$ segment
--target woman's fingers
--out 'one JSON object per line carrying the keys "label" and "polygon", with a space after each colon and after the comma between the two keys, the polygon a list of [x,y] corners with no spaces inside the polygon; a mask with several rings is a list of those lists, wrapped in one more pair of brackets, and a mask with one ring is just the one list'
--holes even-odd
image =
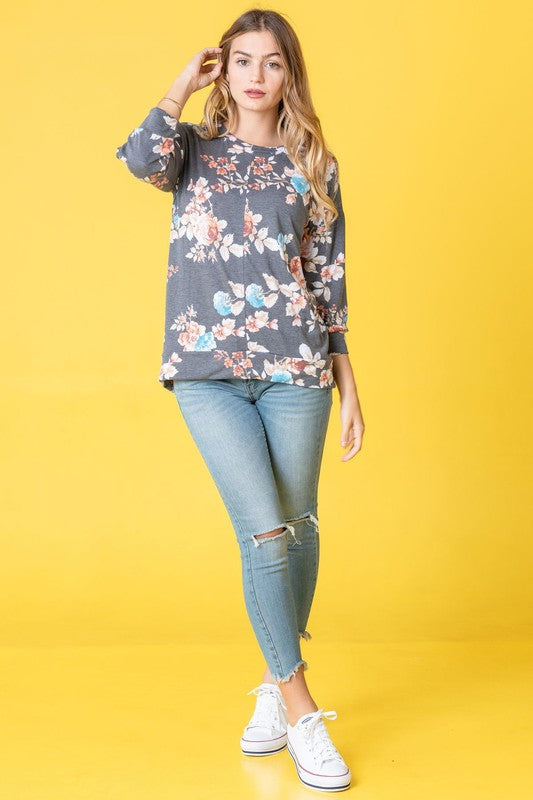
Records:
{"label": "woman's fingers", "polygon": [[200,72],[203,73],[209,73],[217,69],[221,68],[222,64],[222,62],[215,62],[213,63],[206,64],[202,66],[201,65]]}
{"label": "woman's fingers", "polygon": [[352,458],[361,448],[363,430],[354,424],[345,435],[341,437],[341,446],[346,447],[351,446],[350,450],[344,453],[341,457],[341,461],[346,461]]}
{"label": "woman's fingers", "polygon": [[[222,67],[222,61],[220,55],[222,51],[222,47],[216,47],[212,48],[205,48],[197,54],[197,76],[201,81],[201,87],[207,85],[215,79],[220,74]],[[212,63],[203,63],[211,60]],[[212,61],[215,57],[216,61]]]}
{"label": "woman's fingers", "polygon": [[354,444],[354,446],[351,449],[342,455],[340,461],[345,461],[350,460],[358,451]]}
{"label": "woman's fingers", "polygon": [[342,430],[341,438],[340,442],[343,447],[347,446],[353,439],[354,435],[354,429],[353,424],[350,428]]}
{"label": "woman's fingers", "polygon": [[218,62],[218,55],[222,52],[222,48],[217,47],[213,48],[205,48],[196,55],[201,59],[201,63],[202,63],[208,60],[212,60],[213,58],[217,57],[217,64]]}

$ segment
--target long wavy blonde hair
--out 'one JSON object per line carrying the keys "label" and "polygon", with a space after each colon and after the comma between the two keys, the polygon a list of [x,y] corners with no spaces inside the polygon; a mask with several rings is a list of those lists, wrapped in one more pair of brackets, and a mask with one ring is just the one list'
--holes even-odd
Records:
{"label": "long wavy blonde hair", "polygon": [[196,127],[200,136],[207,140],[220,136],[219,126],[221,122],[229,131],[233,130],[237,120],[236,104],[230,92],[229,84],[224,75],[233,39],[247,32],[267,30],[272,34],[281,52],[285,75],[278,111],[277,133],[295,167],[308,181],[314,207],[320,210],[328,227],[338,216],[337,208],[327,192],[327,184],[334,163],[338,175],[338,163],[327,147],[311,97],[308,78],[300,43],[293,29],[279,12],[254,8],[243,13],[222,36],[218,46],[222,48],[223,69],[206,100],[202,120]]}

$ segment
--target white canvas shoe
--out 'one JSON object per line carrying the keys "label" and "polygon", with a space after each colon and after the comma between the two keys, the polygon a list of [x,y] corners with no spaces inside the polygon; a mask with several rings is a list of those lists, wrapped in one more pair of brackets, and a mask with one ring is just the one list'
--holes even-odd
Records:
{"label": "white canvas shoe", "polygon": [[294,726],[287,724],[287,744],[288,750],[295,764],[299,778],[307,787],[323,791],[341,791],[349,788],[351,780],[351,772],[331,740],[323,718],[336,719],[337,715],[336,711],[325,711],[319,708],[317,711],[304,714],[297,720]]}
{"label": "white canvas shoe", "polygon": [[280,689],[276,684],[262,683],[246,694],[257,694],[256,706],[250,721],[245,728],[240,743],[242,752],[247,755],[262,756],[278,752],[286,747],[287,741],[287,721],[285,713],[286,707]]}

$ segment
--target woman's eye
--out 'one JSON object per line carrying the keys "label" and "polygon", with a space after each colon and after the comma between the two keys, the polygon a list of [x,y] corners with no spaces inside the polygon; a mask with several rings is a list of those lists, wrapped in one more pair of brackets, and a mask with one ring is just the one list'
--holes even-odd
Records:
{"label": "woman's eye", "polygon": [[[280,68],[281,65],[276,62],[266,62],[270,65],[271,65],[277,69]],[[239,58],[241,59],[237,59],[236,63],[239,64],[243,63],[247,63],[247,59],[243,58]]]}

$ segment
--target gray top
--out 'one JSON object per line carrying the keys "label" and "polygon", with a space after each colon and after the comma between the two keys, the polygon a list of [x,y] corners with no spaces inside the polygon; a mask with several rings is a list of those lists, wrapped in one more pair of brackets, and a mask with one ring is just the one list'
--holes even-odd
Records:
{"label": "gray top", "polygon": [[159,382],[169,390],[173,380],[198,379],[251,378],[292,383],[309,388],[333,388],[332,353],[348,353],[345,338],[348,311],[345,272],[345,225],[336,157],[330,156],[328,190],[340,214],[328,232],[313,205],[308,182],[296,169],[284,146],[254,146],[230,134],[221,123],[218,137],[208,141],[201,138],[194,123],[179,121],[157,106],[152,108],[143,122],[130,133],[125,143],[116,149],[116,155],[135,177],[173,195],[166,291],[165,331]]}

